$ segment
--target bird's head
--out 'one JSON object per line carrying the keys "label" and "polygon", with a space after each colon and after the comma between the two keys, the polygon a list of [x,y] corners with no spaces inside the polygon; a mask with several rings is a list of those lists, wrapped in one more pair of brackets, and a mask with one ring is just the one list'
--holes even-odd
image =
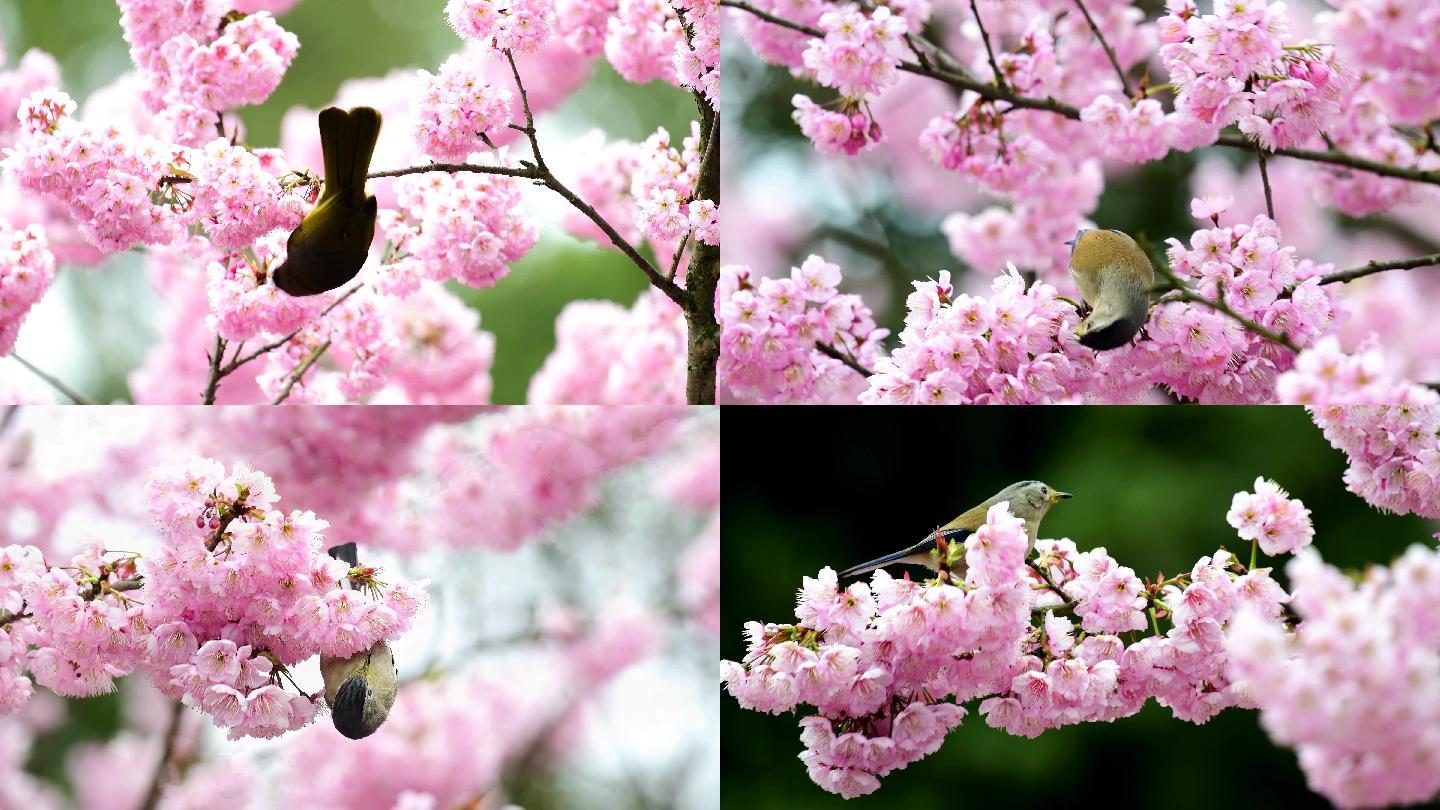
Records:
{"label": "bird's head", "polygon": [[1008,501],[1011,513],[1018,517],[1028,520],[1038,520],[1055,504],[1061,500],[1072,498],[1071,494],[1060,491],[1042,482],[1032,480],[1013,483],[999,494],[995,500]]}

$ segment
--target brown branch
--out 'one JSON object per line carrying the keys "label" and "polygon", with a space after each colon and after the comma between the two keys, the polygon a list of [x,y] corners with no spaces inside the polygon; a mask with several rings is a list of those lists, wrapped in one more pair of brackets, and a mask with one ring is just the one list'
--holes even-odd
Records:
{"label": "brown branch", "polygon": [[223,354],[229,344],[217,334],[215,350],[210,358],[210,376],[205,390],[202,395],[203,404],[214,404],[219,382],[242,366],[269,352],[281,347],[295,338],[312,324],[318,322],[364,286],[356,285],[345,292],[328,306],[310,323],[300,327],[280,339],[265,345],[244,356],[238,348],[230,362],[223,364]]}
{"label": "brown branch", "polygon": [[[716,400],[716,382],[720,343],[720,330],[715,310],[715,296],[720,276],[720,249],[718,245],[710,245],[696,239],[685,281],[686,299],[681,305],[687,320],[686,396],[688,404],[713,404]],[[711,107],[701,94],[695,93],[697,112],[699,116],[702,158],[696,185],[695,198],[708,200],[720,205],[720,112]]]}
{"label": "brown branch", "polygon": [[1104,37],[1100,29],[1092,17],[1082,0],[1075,0],[1076,3],[1089,26],[1115,70],[1120,80],[1126,98],[1131,98],[1133,94],[1127,77],[1114,51]]}
{"label": "brown branch", "polygon": [[1221,300],[1212,300],[1192,291],[1165,263],[1159,263],[1155,265],[1156,271],[1168,281],[1170,286],[1166,292],[1175,294],[1179,297],[1170,301],[1177,300],[1191,302],[1208,307],[1234,320],[1246,329],[1266,340],[1277,344],[1298,354],[1302,349],[1296,343],[1285,335],[1263,326],[1239,313],[1223,300],[1223,289]]}
{"label": "brown branch", "polygon": [[875,372],[859,363],[848,352],[842,352],[834,346],[817,341],[814,345],[817,351],[839,361],[862,376],[867,378],[875,376]]}
{"label": "brown branch", "polygon": [[367,179],[377,179],[438,171],[450,173],[461,172],[468,172],[528,179],[540,179],[540,175],[534,168],[520,168],[501,166],[493,166],[474,164],[432,163],[427,165],[371,173],[367,175]]}
{"label": "brown branch", "polygon": [[184,711],[184,705],[179,701],[173,701],[170,721],[164,738],[160,761],[157,765],[144,799],[139,810],[154,810],[158,804],[165,785],[171,774],[177,751]]}
{"label": "brown branch", "polygon": [[9,355],[33,374],[41,379],[78,405],[90,405],[95,404],[55,377],[45,372],[13,351]]}
{"label": "brown branch", "polygon": [[984,25],[975,0],[970,0],[970,6],[982,39],[990,66],[994,74],[996,85],[1002,89],[1009,89],[1008,85],[994,55],[990,39]]}
{"label": "brown branch", "polygon": [[[1440,265],[1440,253],[1384,262],[1372,261],[1362,266],[1320,276],[1320,284],[1344,283],[1367,276],[1391,270],[1407,270],[1416,268]],[[1289,298],[1293,293],[1296,287],[1292,285],[1281,293],[1280,297]]]}
{"label": "brown branch", "polygon": [[1271,187],[1268,175],[1266,154],[1264,148],[1257,142],[1255,146],[1260,174],[1262,181],[1268,216],[1270,220],[1275,221],[1275,213]]}
{"label": "brown branch", "polygon": [[289,377],[279,395],[272,404],[277,405],[282,404],[289,396],[293,387],[302,379],[304,375],[319,359],[331,345],[331,341],[327,339],[324,343],[311,352]]}

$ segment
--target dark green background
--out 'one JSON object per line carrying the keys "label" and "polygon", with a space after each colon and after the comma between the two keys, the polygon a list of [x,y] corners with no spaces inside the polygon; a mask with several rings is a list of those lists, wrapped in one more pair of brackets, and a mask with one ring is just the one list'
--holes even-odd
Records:
{"label": "dark green background", "polygon": [[[722,539],[722,657],[738,661],[744,654],[743,621],[793,621],[796,589],[827,564],[838,570],[903,546],[1015,480],[1037,478],[1075,495],[1047,516],[1040,536],[1073,539],[1081,549],[1103,546],[1142,577],[1185,570],[1223,544],[1246,559],[1250,551],[1224,520],[1234,492],[1251,489],[1256,476],[1272,477],[1313,511],[1317,547],[1327,560],[1346,567],[1389,561],[1411,543],[1432,544],[1437,527],[1422,519],[1381,514],[1343,488],[1345,461],[1300,408],[1027,408],[891,409],[731,409],[727,413]],[[936,754],[883,778],[881,790],[844,805],[857,808],[925,807],[1141,806],[1259,808],[1328,806],[1306,789],[1293,752],[1271,744],[1252,711],[1231,709],[1198,727],[1151,703],[1140,714],[1108,724],[1087,724],[1051,730],[1032,742],[991,728],[974,711]],[[842,800],[812,785],[800,761],[797,717],[745,711],[726,694],[722,698],[722,806],[758,810],[841,806]]]}
{"label": "dark green background", "polygon": [[[264,104],[239,110],[251,146],[278,146],[280,118],[293,105],[319,108],[334,98],[338,86],[346,79],[381,76],[396,68],[435,68],[462,44],[443,18],[444,0],[303,0],[278,21],[299,37],[300,50],[277,90]],[[492,288],[476,291],[451,283],[452,290],[482,313],[482,328],[497,334],[493,402],[523,403],[529,379],[554,346],[554,318],[566,303],[580,299],[612,299],[629,306],[646,284],[639,270],[621,255],[555,232],[544,233],[537,248],[513,266],[512,273]],[[123,376],[141,360],[145,346],[158,338],[151,313],[157,302],[135,254],[123,254],[97,270],[62,273],[50,295],[60,295],[75,312],[87,349],[83,356],[32,358],[97,402],[129,397]],[[90,93],[132,67],[119,24],[119,8],[110,0],[0,0],[0,29],[8,56],[4,66],[12,68],[26,49],[38,46],[60,61],[64,89],[81,104]],[[541,148],[556,149],[576,133],[598,126],[611,138],[642,139],[664,125],[672,134],[685,133],[696,113],[691,96],[659,81],[637,86],[624,81],[601,58],[589,82],[540,121]]]}

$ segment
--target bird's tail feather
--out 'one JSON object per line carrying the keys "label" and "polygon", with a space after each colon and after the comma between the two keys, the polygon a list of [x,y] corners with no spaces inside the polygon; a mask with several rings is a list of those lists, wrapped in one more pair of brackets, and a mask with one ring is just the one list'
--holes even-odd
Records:
{"label": "bird's tail feather", "polygon": [[901,560],[919,553],[914,548],[908,548],[893,553],[852,567],[839,573],[837,577],[844,578],[863,575],[897,561]]}
{"label": "bird's tail feather", "polygon": [[319,113],[319,124],[324,162],[325,184],[321,200],[342,193],[353,194],[356,203],[361,202],[366,177],[381,125],[380,113],[370,107],[358,107],[348,111],[331,106]]}
{"label": "bird's tail feather", "polygon": [[957,528],[939,530],[930,534],[924,539],[909,547],[842,571],[837,576],[841,578],[863,575],[892,563],[914,557],[909,561],[919,564],[925,564],[928,560],[929,551],[936,546],[936,536],[943,537],[950,543],[960,542],[974,532],[969,529]]}

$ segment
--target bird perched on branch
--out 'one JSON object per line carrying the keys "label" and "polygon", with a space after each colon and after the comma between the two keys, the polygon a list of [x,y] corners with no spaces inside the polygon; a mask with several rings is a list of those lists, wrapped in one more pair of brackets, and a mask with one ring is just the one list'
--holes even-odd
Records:
{"label": "bird perched on branch", "polygon": [[381,125],[380,113],[370,107],[358,107],[347,111],[332,107],[319,112],[319,124],[325,172],[323,190],[315,206],[287,239],[287,259],[274,270],[274,285],[293,296],[315,295],[340,287],[355,277],[365,262],[373,239],[377,216],[377,199],[365,191],[366,177]]}
{"label": "bird perched on branch", "polygon": [[[320,667],[325,686],[326,703],[331,708],[333,724],[340,733],[351,739],[360,739],[370,735],[384,722],[395,701],[398,685],[398,670],[388,643],[382,639],[367,650],[363,650],[348,658],[320,656]],[[356,544],[352,542],[329,548],[330,556],[348,563],[353,568],[359,565]]]}
{"label": "bird perched on branch", "polygon": [[1154,285],[1154,270],[1147,255],[1129,235],[1116,230],[1081,229],[1069,244],[1071,248],[1070,273],[1090,311],[1075,331],[1081,344],[1096,350],[1119,348],[1130,342],[1147,320],[1151,290]]}
{"label": "bird perched on branch", "polygon": [[915,544],[887,555],[852,567],[839,573],[840,577],[858,576],[892,564],[922,565],[933,570],[938,570],[937,560],[930,552],[937,548],[937,536],[943,537],[949,542],[961,542],[985,523],[988,508],[1002,502],[1007,502],[1011,513],[1025,522],[1028,538],[1027,550],[1033,550],[1040,522],[1052,506],[1062,500],[1072,497],[1069,493],[1061,492],[1039,481],[1029,480],[1012,484],[990,498],[965,512]]}

